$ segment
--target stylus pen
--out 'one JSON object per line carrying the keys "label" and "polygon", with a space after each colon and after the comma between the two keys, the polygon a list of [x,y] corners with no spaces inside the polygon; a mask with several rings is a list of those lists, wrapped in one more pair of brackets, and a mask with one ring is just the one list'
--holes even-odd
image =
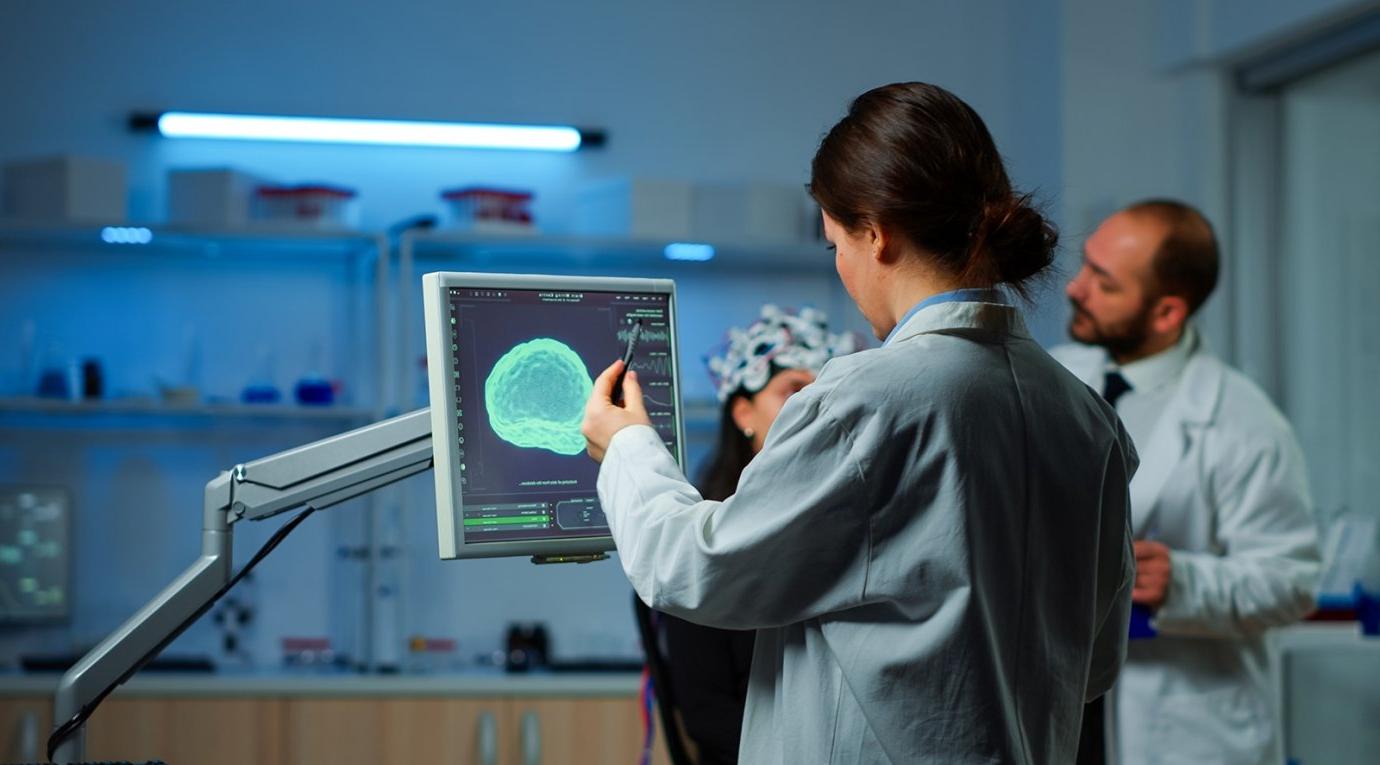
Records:
{"label": "stylus pen", "polygon": [[629,333],[626,349],[622,358],[623,367],[616,379],[612,395],[613,404],[621,406],[623,402],[623,382],[632,361],[642,325],[642,319],[637,319]]}

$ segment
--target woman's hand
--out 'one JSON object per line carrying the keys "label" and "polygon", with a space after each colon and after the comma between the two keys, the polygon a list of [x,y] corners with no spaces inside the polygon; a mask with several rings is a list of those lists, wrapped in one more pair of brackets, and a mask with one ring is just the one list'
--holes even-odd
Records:
{"label": "woman's hand", "polygon": [[609,444],[616,433],[626,427],[639,424],[652,424],[646,411],[642,392],[635,371],[628,370],[622,385],[624,405],[620,407],[612,404],[613,389],[624,363],[619,359],[608,367],[594,382],[592,393],[586,407],[582,430],[587,442],[587,453],[598,462],[602,462]]}

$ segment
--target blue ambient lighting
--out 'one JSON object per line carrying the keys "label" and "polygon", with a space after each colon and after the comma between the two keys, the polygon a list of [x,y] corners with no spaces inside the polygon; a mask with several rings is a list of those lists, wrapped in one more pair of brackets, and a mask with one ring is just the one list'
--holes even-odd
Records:
{"label": "blue ambient lighting", "polygon": [[709,261],[715,256],[715,250],[712,245],[696,243],[682,243],[678,242],[669,244],[664,248],[664,256],[670,260],[693,261]]}
{"label": "blue ambient lighting", "polygon": [[153,238],[153,234],[150,229],[143,227],[103,227],[100,235],[103,242],[114,244],[149,244]]}
{"label": "blue ambient lighting", "polygon": [[159,116],[157,126],[162,136],[171,137],[389,145],[572,152],[581,147],[582,135],[576,128],[564,126],[536,126],[359,119],[320,118],[168,112]]}

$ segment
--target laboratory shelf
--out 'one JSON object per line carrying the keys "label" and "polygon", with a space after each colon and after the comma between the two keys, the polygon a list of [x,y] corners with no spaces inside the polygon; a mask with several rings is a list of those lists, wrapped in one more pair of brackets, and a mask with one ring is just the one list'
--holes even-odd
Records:
{"label": "laboratory shelf", "polygon": [[[388,238],[381,232],[315,229],[298,225],[257,222],[237,229],[156,224],[30,221],[0,218],[0,278],[14,280],[13,284],[39,283],[51,290],[54,275],[69,275],[88,284],[99,283],[112,273],[149,274],[149,293],[140,292],[142,281],[128,293],[130,312],[148,323],[205,322],[196,312],[170,312],[158,293],[199,278],[217,282],[227,271],[235,274],[234,306],[206,303],[205,314],[223,316],[227,310],[290,313],[292,307],[255,305],[254,278],[266,284],[286,273],[297,279],[321,277],[319,283],[340,284],[339,311],[351,323],[344,330],[354,339],[347,355],[353,368],[343,370],[348,380],[367,381],[368,403],[384,400],[394,355],[387,332],[390,248]],[[193,419],[230,418],[267,424],[274,422],[331,421],[349,424],[372,419],[379,407],[243,405],[235,401],[189,404],[173,404],[150,398],[81,402],[24,398],[0,399],[0,411],[11,426],[17,419],[51,415]],[[71,312],[71,303],[54,292],[53,313]],[[40,327],[64,324],[39,313]],[[0,330],[12,336],[18,327],[2,326]]]}
{"label": "laboratory shelf", "polygon": [[712,259],[700,261],[667,258],[667,246],[677,243],[669,239],[636,239],[608,237],[473,234],[464,232],[424,231],[407,233],[402,239],[399,249],[405,277],[412,259],[428,262],[443,261],[453,269],[528,271],[539,267],[567,272],[574,270],[624,271],[649,275],[682,272],[756,271],[833,274],[834,260],[822,242],[781,241],[729,242],[694,240],[694,244],[711,246],[714,253]]}
{"label": "laboratory shelf", "polygon": [[78,416],[125,415],[140,415],[152,417],[267,419],[285,421],[332,421],[348,423],[375,419],[374,411],[366,408],[335,406],[308,406],[277,404],[206,403],[183,404],[169,403],[148,399],[77,401],[31,397],[0,398],[0,414],[32,414]]}
{"label": "laboratory shelf", "polygon": [[10,258],[29,252],[139,252],[162,255],[233,256],[237,258],[281,258],[285,256],[309,258],[352,258],[366,253],[382,259],[388,242],[381,234],[340,230],[319,230],[263,223],[243,228],[207,228],[129,223],[95,224],[51,223],[0,220],[0,246],[6,250],[3,257]]}

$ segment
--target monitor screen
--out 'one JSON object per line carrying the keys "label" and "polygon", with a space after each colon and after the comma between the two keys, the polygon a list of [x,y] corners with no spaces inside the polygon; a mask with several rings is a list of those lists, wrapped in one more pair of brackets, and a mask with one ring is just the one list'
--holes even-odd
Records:
{"label": "monitor screen", "polygon": [[635,332],[631,368],[637,370],[652,423],[673,455],[680,459],[682,445],[674,335],[674,292],[670,281],[563,277],[433,274],[426,278],[428,353],[442,557],[592,553],[612,549],[609,529],[595,491],[599,465],[587,455],[580,426],[594,378],[612,361],[624,355]]}
{"label": "monitor screen", "polygon": [[0,486],[0,621],[10,623],[55,620],[68,616],[70,564],[69,500],[66,491],[51,488]]}

